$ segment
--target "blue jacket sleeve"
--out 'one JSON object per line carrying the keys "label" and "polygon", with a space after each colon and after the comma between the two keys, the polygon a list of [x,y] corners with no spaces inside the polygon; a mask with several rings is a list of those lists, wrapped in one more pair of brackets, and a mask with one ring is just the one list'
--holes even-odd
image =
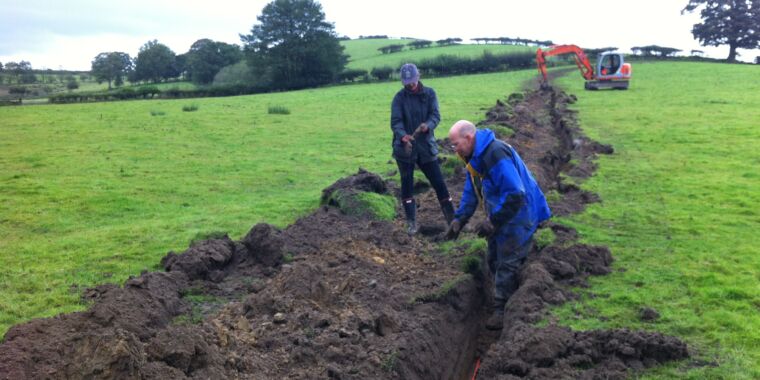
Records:
{"label": "blue jacket sleeve", "polygon": [[436,128],[440,121],[440,115],[439,106],[436,94],[434,90],[430,89],[430,98],[428,104],[429,109],[428,110],[428,117],[426,121],[428,128],[432,130]]}
{"label": "blue jacket sleeve", "polygon": [[497,188],[498,199],[494,203],[491,212],[490,219],[493,224],[497,226],[507,223],[516,215],[525,203],[525,188],[518,172],[511,158],[504,156],[498,160],[496,164],[492,166],[489,172],[490,179]]}
{"label": "blue jacket sleeve", "polygon": [[391,111],[391,130],[393,131],[395,140],[398,140],[407,134],[404,127],[402,100],[397,94],[394,98],[392,102]]}
{"label": "blue jacket sleeve", "polygon": [[478,203],[478,199],[472,184],[470,173],[467,173],[462,196],[459,206],[455,214],[455,219],[458,219],[464,226],[476,210]]}

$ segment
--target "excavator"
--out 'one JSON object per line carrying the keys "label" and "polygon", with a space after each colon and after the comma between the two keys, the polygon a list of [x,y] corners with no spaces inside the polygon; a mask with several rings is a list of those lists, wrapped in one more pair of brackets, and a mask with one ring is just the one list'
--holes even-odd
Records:
{"label": "excavator", "polygon": [[599,55],[596,67],[596,73],[583,50],[575,45],[553,45],[546,50],[538,49],[536,55],[536,59],[539,71],[543,77],[542,87],[548,86],[548,82],[546,64],[546,58],[553,56],[568,54],[574,54],[575,62],[585,80],[585,89],[590,90],[596,90],[606,88],[625,90],[628,89],[630,80],[632,75],[632,68],[630,63],[625,63],[623,55],[615,52],[604,52]]}

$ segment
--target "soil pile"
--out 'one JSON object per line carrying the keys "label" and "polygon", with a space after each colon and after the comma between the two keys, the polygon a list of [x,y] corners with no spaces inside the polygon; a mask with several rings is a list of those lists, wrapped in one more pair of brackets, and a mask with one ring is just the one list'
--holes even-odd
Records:
{"label": "soil pile", "polygon": [[[405,234],[402,220],[382,221],[361,213],[349,215],[330,201],[338,194],[385,193],[397,190],[374,174],[362,171],[337,183],[324,191],[323,206],[283,230],[259,223],[239,242],[226,237],[198,242],[181,253],[169,253],[161,262],[165,270],[129,279],[123,286],[105,285],[87,291],[84,296],[93,303],[87,311],[33,321],[12,327],[0,348],[0,379],[36,378],[212,378],[459,379],[470,378],[477,358],[483,359],[479,378],[624,377],[629,369],[638,369],[687,356],[686,346],[675,338],[627,330],[578,332],[555,326],[540,328],[531,324],[544,316],[546,306],[559,304],[575,296],[565,286],[583,284],[587,276],[608,273],[612,258],[607,248],[574,244],[574,230],[547,223],[558,237],[556,243],[532,254],[520,277],[521,287],[508,303],[505,328],[500,336],[483,329],[489,310],[489,285],[482,268],[465,273],[460,267],[467,253],[442,254],[435,242],[445,228],[433,191],[419,193],[421,234],[412,238]],[[612,150],[583,138],[575,127],[574,114],[565,107],[574,100],[561,92],[550,90],[514,96],[490,110],[484,125],[515,131],[508,141],[517,148],[546,192],[557,192],[550,205],[560,215],[578,210],[595,197],[578,189],[577,184],[593,170],[593,155]],[[460,167],[447,181],[455,198],[461,194],[464,174]]]}

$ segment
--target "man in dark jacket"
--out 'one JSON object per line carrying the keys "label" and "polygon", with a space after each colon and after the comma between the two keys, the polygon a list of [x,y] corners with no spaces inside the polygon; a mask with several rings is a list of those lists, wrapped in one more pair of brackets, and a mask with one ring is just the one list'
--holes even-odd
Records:
{"label": "man in dark jacket", "polygon": [[456,153],[466,161],[467,177],[460,205],[447,232],[447,237],[455,238],[481,203],[487,217],[478,228],[478,234],[488,239],[488,252],[487,263],[494,280],[494,310],[486,325],[489,329],[501,329],[503,322],[504,308],[508,299],[518,288],[517,274],[532,246],[532,237],[539,223],[549,218],[551,214],[544,196],[533,176],[516,151],[508,144],[495,138],[493,132],[487,129],[479,130],[469,121],[462,120],[453,125],[449,133],[449,138]]}
{"label": "man in dark jacket", "polygon": [[440,120],[439,107],[435,91],[431,88],[423,86],[419,79],[419,72],[414,64],[407,63],[401,67],[400,74],[404,88],[397,92],[392,102],[391,119],[391,129],[393,133],[393,155],[398,165],[401,181],[402,202],[406,216],[407,224],[407,232],[411,235],[417,232],[416,215],[416,205],[413,196],[413,176],[415,165],[419,166],[435,190],[443,213],[447,223],[452,223],[454,212],[452,202],[441,172],[437,157],[438,149],[434,131]]}

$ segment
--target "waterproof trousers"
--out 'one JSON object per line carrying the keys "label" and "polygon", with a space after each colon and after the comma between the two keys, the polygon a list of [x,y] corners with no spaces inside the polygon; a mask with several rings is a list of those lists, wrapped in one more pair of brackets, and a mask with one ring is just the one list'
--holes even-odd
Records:
{"label": "waterproof trousers", "polygon": [[493,279],[494,287],[494,304],[498,310],[499,308],[503,309],[507,301],[517,289],[519,285],[518,276],[520,270],[528,255],[532,248],[533,242],[532,237],[522,245],[515,244],[513,240],[496,235],[488,239],[488,252],[487,263]]}

